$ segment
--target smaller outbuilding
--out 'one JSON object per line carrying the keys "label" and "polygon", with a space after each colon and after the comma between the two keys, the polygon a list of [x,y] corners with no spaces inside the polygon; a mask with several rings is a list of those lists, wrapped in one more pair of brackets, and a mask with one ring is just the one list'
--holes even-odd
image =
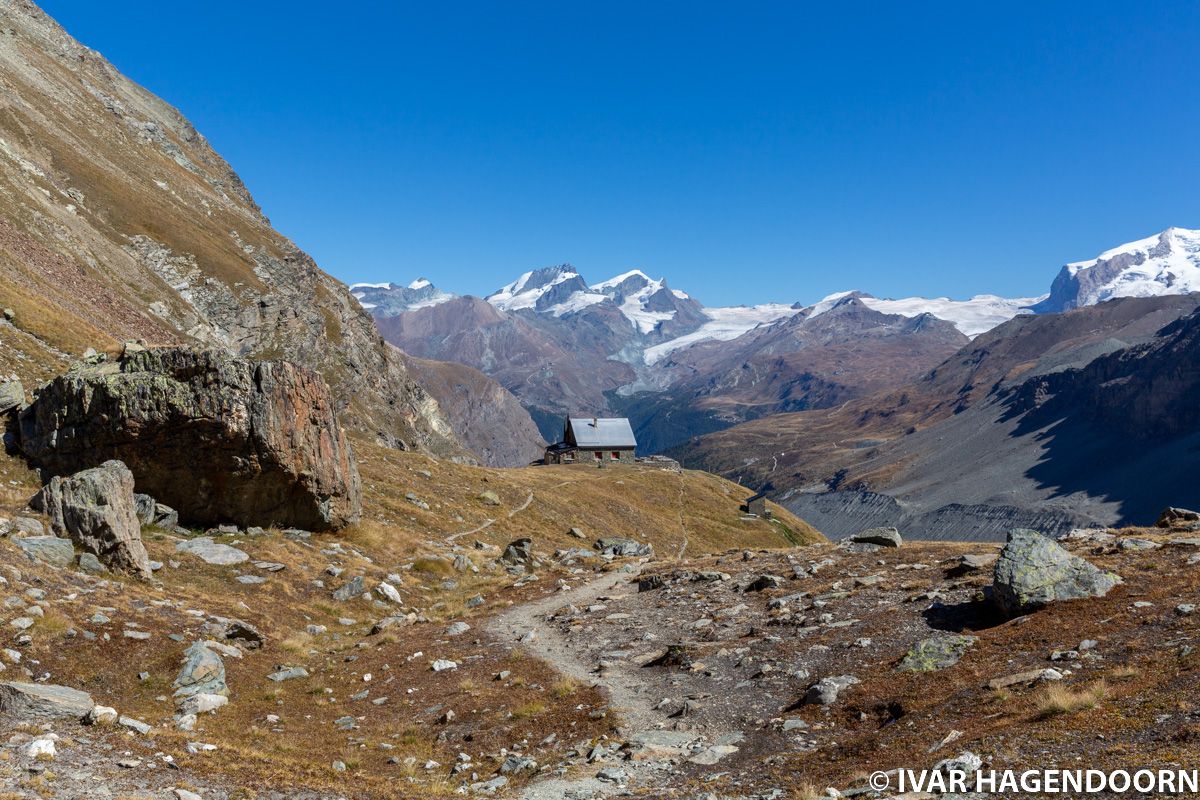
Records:
{"label": "smaller outbuilding", "polygon": [[766,506],[766,495],[762,491],[750,497],[746,502],[745,509],[747,513],[762,517],[770,517],[771,513]]}
{"label": "smaller outbuilding", "polygon": [[592,462],[634,462],[637,443],[628,418],[578,418],[570,417],[565,421],[563,440],[545,449],[544,464],[558,464]]}

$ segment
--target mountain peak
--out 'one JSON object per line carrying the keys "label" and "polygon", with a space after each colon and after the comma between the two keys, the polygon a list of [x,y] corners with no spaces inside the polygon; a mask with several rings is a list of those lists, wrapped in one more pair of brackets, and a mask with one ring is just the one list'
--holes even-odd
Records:
{"label": "mountain peak", "polygon": [[350,286],[351,294],[358,299],[361,305],[375,317],[383,317],[394,316],[406,311],[438,304],[456,298],[454,294],[440,290],[432,282],[425,278],[419,278],[404,286],[393,282],[371,283],[355,283]]}
{"label": "mountain peak", "polygon": [[1057,312],[1094,304],[1118,297],[1145,297],[1188,293],[1200,290],[1200,231],[1179,227],[1170,227],[1155,235],[1127,243],[1105,251],[1093,259],[1066,264],[1054,281],[1049,298],[1031,307],[1037,313]]}

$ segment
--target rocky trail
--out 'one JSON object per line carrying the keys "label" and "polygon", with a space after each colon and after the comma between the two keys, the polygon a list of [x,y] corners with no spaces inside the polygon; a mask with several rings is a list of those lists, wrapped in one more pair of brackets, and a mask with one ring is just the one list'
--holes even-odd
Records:
{"label": "rocky trail", "polygon": [[[537,601],[519,605],[493,619],[488,630],[503,641],[517,641],[530,653],[567,677],[603,689],[621,723],[619,730],[635,755],[619,767],[601,767],[594,775],[558,776],[529,785],[520,796],[525,800],[583,799],[609,796],[625,790],[627,786],[645,784],[672,771],[671,758],[679,756],[704,736],[720,738],[725,732],[664,730],[667,720],[653,682],[643,675],[641,664],[622,660],[602,661],[599,665],[554,623],[553,618],[562,607],[595,607],[599,603],[618,601],[638,591],[633,582],[641,569],[631,565],[572,588],[564,588]],[[588,760],[603,761],[602,755]]]}

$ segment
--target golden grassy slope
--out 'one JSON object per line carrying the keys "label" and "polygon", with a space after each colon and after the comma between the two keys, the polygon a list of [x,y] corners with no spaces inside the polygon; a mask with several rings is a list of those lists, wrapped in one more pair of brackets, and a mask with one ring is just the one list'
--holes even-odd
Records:
{"label": "golden grassy slope", "polygon": [[[559,740],[534,755],[549,761],[565,748],[614,732],[617,715],[591,716],[607,702],[597,690],[563,681],[545,666],[484,633],[485,619],[497,610],[553,588],[556,577],[577,580],[561,567],[545,566],[532,586],[513,588],[514,577],[491,567],[498,550],[476,551],[475,540],[501,546],[518,536],[531,536],[540,558],[560,547],[590,547],[590,537],[621,535],[651,542],[660,559],[673,559],[687,542],[687,555],[744,547],[783,547],[789,540],[816,542],[820,534],[778,507],[777,522],[742,518],[739,506],[749,491],[703,472],[676,473],[633,466],[491,469],[461,465],[357,442],[358,448],[366,495],[365,520],[342,533],[296,542],[273,530],[263,537],[220,537],[251,554],[251,561],[235,567],[211,566],[175,550],[177,536],[148,528],[143,534],[152,558],[165,562],[156,586],[125,580],[105,581],[29,563],[10,540],[0,540],[0,571],[18,570],[48,595],[24,658],[57,682],[89,691],[98,702],[155,725],[153,736],[131,741],[114,731],[112,741],[137,752],[167,751],[197,780],[230,787],[281,786],[332,789],[356,797],[425,797],[453,791],[445,769],[423,770],[428,758],[449,766],[461,750],[473,755],[485,780],[498,765],[489,755],[525,739],[535,745],[552,732]],[[231,705],[201,719],[194,733],[171,728],[171,686],[187,644],[207,637],[200,625],[211,614],[244,619],[267,634],[267,647],[226,661]],[[36,486],[35,476],[15,459],[0,456],[0,517],[15,514]],[[360,574],[370,588],[396,574],[404,606],[360,600],[335,602],[331,590]],[[429,621],[367,635],[374,620],[411,608]],[[273,684],[264,677],[282,664],[306,666],[311,677]],[[189,740],[214,743],[220,756],[187,754]],[[446,638],[445,624],[460,618],[473,627],[465,636]],[[480,572],[457,572],[450,561],[457,552],[469,556]],[[436,657],[459,661],[459,670],[434,674],[428,665]],[[122,633],[130,623],[152,634],[149,641],[131,640]],[[357,717],[353,731],[339,730],[333,722],[347,715]],[[267,582],[248,586],[233,579],[239,574],[263,576]],[[279,573],[254,567],[256,560],[285,564]],[[478,499],[484,489],[502,498],[498,507]],[[568,536],[572,525],[585,529],[589,542]],[[113,621],[103,625],[89,621],[99,608]],[[69,629],[96,632],[96,639],[65,635]],[[470,610],[465,601],[479,593],[487,602]],[[451,724],[437,721],[447,708],[457,714]],[[325,571],[330,564],[346,570],[336,579]],[[344,774],[331,770],[338,759],[349,766]],[[423,510],[406,497],[411,494],[431,507]],[[308,625],[325,625],[326,631],[310,635]],[[493,679],[503,669],[513,673],[506,681]],[[350,699],[365,688],[368,699]],[[389,697],[380,707],[369,700]]]}

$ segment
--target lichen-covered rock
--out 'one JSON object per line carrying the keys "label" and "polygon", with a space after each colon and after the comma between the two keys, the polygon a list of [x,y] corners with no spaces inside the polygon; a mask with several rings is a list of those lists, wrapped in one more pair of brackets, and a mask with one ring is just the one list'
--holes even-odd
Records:
{"label": "lichen-covered rock", "polygon": [[184,663],[174,683],[176,690],[174,694],[178,698],[185,698],[200,694],[219,695],[228,695],[224,663],[220,656],[202,642],[195,642],[184,652]]}
{"label": "lichen-covered rock", "polygon": [[334,530],[357,520],[361,511],[361,485],[352,449],[337,421],[326,383],[317,373],[284,361],[255,362],[217,352],[175,348],[158,348],[131,353],[118,363],[79,364],[41,389],[35,401],[21,413],[21,447],[35,463],[52,474],[68,474],[115,457],[129,466],[140,490],[175,508],[183,520],[200,526],[233,520],[243,525],[297,527],[312,530]]}
{"label": "lichen-covered rock", "polygon": [[134,478],[123,463],[113,460],[94,468],[81,471],[69,477],[54,476],[31,501],[31,505],[48,514],[54,533],[67,536],[111,570],[133,574],[148,578],[151,573],[148,556],[142,541],[134,500]]}
{"label": "lichen-covered rock", "polygon": [[1029,529],[1016,529],[1011,532],[996,564],[993,587],[993,597],[1000,608],[1010,614],[1026,613],[1055,601],[1103,596],[1122,581],[1116,574],[1104,572],[1084,559],[1069,552],[1047,537]]}
{"label": "lichen-covered rock", "polygon": [[916,643],[904,657],[898,667],[899,671],[922,672],[941,670],[957,664],[968,648],[978,640],[975,636],[945,633],[927,638]]}

